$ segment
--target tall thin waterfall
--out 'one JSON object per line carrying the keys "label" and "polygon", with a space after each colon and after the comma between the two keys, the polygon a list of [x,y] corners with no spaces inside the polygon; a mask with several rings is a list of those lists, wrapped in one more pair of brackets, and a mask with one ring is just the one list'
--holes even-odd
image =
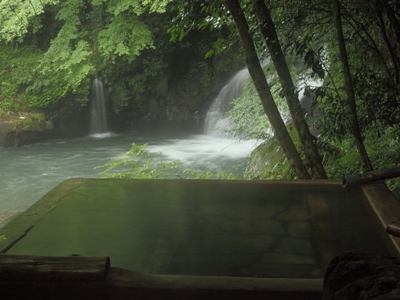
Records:
{"label": "tall thin waterfall", "polygon": [[101,80],[95,77],[92,84],[92,95],[91,118],[91,126],[90,130],[91,134],[107,133],[106,107],[103,84]]}
{"label": "tall thin waterfall", "polygon": [[205,134],[219,135],[223,135],[224,130],[229,129],[229,121],[227,117],[226,119],[225,113],[229,111],[232,107],[232,101],[240,96],[243,90],[243,86],[245,81],[249,78],[249,73],[247,68],[238,72],[220,92],[213,102],[206,116],[205,122],[204,129]]}

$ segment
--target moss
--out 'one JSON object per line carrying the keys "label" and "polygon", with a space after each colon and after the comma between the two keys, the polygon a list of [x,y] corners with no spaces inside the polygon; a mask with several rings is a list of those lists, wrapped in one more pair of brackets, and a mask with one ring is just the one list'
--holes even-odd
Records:
{"label": "moss", "polygon": [[51,121],[46,120],[44,113],[24,112],[15,113],[3,114],[0,117],[0,122],[6,125],[10,131],[21,130],[40,131],[53,128],[53,125]]}
{"label": "moss", "polygon": [[[290,177],[290,166],[285,156],[281,147],[275,139],[273,138],[267,140],[258,146],[252,153],[244,175],[245,179],[281,179]],[[290,135],[297,149],[300,149],[300,140],[293,125],[290,123],[287,127]]]}

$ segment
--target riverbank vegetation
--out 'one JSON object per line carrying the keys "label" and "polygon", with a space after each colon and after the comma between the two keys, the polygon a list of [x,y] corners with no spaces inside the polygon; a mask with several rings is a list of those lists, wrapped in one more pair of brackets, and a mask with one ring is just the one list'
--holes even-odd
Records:
{"label": "riverbank vegetation", "polygon": [[133,142],[131,149],[125,153],[116,157],[112,158],[111,162],[106,163],[96,167],[96,169],[104,169],[100,174],[103,178],[136,179],[217,179],[234,180],[243,179],[243,177],[235,173],[227,173],[220,171],[205,171],[205,172],[193,169],[187,169],[183,168],[179,160],[168,162],[164,160],[161,153],[157,152],[153,152],[147,149],[147,144],[139,145]]}
{"label": "riverbank vegetation", "polygon": [[[60,107],[68,94],[73,94],[75,103],[86,106],[89,98],[91,77],[100,75],[114,104],[120,111],[127,107],[143,116],[160,116],[159,111],[169,111],[169,117],[183,107],[193,116],[205,100],[216,79],[224,72],[237,70],[240,60],[246,61],[252,80],[242,96],[234,101],[234,108],[229,114],[234,126],[230,132],[244,139],[266,139],[262,150],[280,154],[272,161],[267,154],[261,172],[246,172],[247,178],[323,178],[340,179],[351,174],[400,165],[400,5],[394,0],[349,1],[345,0],[308,1],[292,0],[288,1],[228,0],[199,1],[167,0],[150,1],[76,0],[61,1],[55,0],[11,0],[0,4],[0,83],[0,118],[14,115],[17,120],[23,112],[47,115],[48,111]],[[388,183],[393,188],[400,184],[394,180]],[[172,94],[173,81],[179,81]],[[178,97],[186,99],[184,103],[177,101]]]}
{"label": "riverbank vegetation", "polygon": [[168,11],[162,14],[150,13],[148,8],[139,1],[46,1],[36,0],[18,1],[0,3],[0,101],[0,118],[18,117],[20,112],[30,112],[41,113],[50,121],[72,101],[75,107],[87,107],[90,97],[92,79],[97,76],[104,83],[111,108],[121,116],[125,114],[138,119],[150,118],[153,123],[162,122],[175,117],[185,120],[205,106],[203,102],[209,97],[215,83],[239,66],[239,60],[233,52],[205,59],[206,54],[221,34],[217,31],[213,33],[192,32],[183,43],[170,43],[168,31],[174,14]]}

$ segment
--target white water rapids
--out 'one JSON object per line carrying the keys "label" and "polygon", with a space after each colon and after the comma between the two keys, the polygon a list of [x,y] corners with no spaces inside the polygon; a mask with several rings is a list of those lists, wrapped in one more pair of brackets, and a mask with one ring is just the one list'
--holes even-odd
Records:
{"label": "white water rapids", "polygon": [[0,166],[1,170],[0,179],[0,224],[1,219],[15,212],[23,211],[38,200],[46,193],[66,179],[76,177],[97,178],[102,169],[93,169],[99,165],[109,162],[111,158],[124,153],[130,149],[130,145],[134,142],[139,144],[148,143],[148,150],[162,153],[166,161],[180,160],[183,168],[190,168],[203,171],[208,170],[243,173],[252,150],[256,145],[253,141],[240,142],[227,138],[204,135],[194,135],[166,132],[130,132],[118,135],[104,134],[68,140],[57,140],[16,148],[9,148],[0,150]]}
{"label": "white water rapids", "polygon": [[214,101],[207,115],[204,135],[192,135],[173,132],[130,132],[117,135],[107,132],[104,89],[101,80],[95,78],[92,89],[91,136],[69,140],[55,140],[23,147],[0,150],[0,165],[1,169],[0,180],[0,226],[2,220],[13,213],[24,210],[37,201],[46,193],[66,179],[79,177],[92,178],[98,177],[102,169],[94,169],[95,167],[108,162],[113,158],[128,151],[133,142],[138,144],[149,143],[148,149],[155,152],[161,152],[166,162],[179,160],[183,169],[222,171],[226,173],[233,172],[239,174],[243,173],[252,150],[257,146],[255,141],[240,141],[224,137],[223,132],[229,125],[224,113],[231,108],[231,101],[241,94],[244,80],[248,78],[248,70],[240,70],[226,85]]}

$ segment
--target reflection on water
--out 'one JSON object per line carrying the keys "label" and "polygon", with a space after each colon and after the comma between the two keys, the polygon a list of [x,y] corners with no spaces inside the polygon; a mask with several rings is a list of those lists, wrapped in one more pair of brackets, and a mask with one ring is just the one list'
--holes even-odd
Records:
{"label": "reflection on water", "polygon": [[66,179],[76,177],[94,178],[98,177],[101,170],[93,168],[107,162],[112,158],[128,151],[132,142],[149,144],[149,149],[158,152],[162,152],[166,160],[181,160],[183,167],[204,170],[209,169],[220,170],[228,172],[233,171],[237,168],[239,173],[244,171],[250,153],[255,144],[254,142],[239,142],[234,140],[200,135],[194,135],[166,132],[130,132],[118,135],[107,133],[92,135],[88,137],[69,140],[57,140],[16,148],[2,149],[0,153],[0,210],[3,215],[9,215],[14,212],[24,210],[38,200],[47,192]]}

